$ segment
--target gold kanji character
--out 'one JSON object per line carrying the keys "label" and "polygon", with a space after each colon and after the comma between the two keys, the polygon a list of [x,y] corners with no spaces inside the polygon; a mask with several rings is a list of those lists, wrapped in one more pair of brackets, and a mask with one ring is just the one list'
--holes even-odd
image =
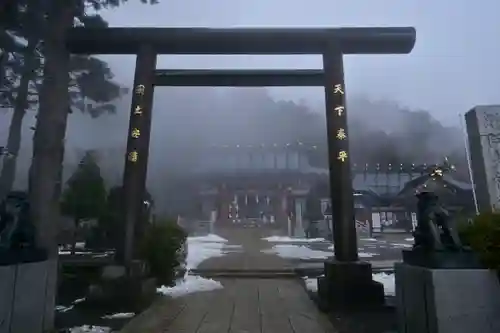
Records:
{"label": "gold kanji character", "polygon": [[346,161],[348,156],[346,151],[340,151],[337,158],[339,160],[342,162],[345,162]]}
{"label": "gold kanji character", "polygon": [[136,139],[140,137],[140,130],[138,128],[134,128],[133,130],[132,128],[131,134],[132,138],[135,138]]}
{"label": "gold kanji character", "polygon": [[137,105],[134,110],[134,114],[137,115],[142,115],[142,107],[138,105]]}
{"label": "gold kanji character", "polygon": [[338,116],[342,116],[343,112],[344,114],[345,108],[344,106],[336,106],[334,109],[334,110],[337,114]]}
{"label": "gold kanji character", "polygon": [[134,163],[138,161],[138,156],[139,156],[137,151],[133,151],[128,153],[128,159],[129,161]]}
{"label": "gold kanji character", "polygon": [[144,95],[145,90],[145,86],[143,85],[137,85],[135,89],[135,93],[142,96],[143,95]]}
{"label": "gold kanji character", "polygon": [[343,89],[341,84],[335,84],[334,89],[334,94],[339,94],[343,95],[344,93]]}
{"label": "gold kanji character", "polygon": [[341,128],[337,130],[336,138],[340,140],[344,140],[348,137],[347,136],[344,129],[342,128]]}

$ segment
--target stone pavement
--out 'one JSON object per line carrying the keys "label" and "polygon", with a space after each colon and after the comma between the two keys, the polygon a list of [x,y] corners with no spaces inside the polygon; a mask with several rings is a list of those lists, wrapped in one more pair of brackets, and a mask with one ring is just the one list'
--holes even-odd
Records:
{"label": "stone pavement", "polygon": [[299,280],[289,279],[220,279],[224,289],[207,292],[195,293],[174,299],[165,298],[158,302],[154,306],[131,321],[121,332],[126,333],[222,333],[333,333],[337,332],[326,317],[318,311],[314,303],[310,300]]}
{"label": "stone pavement", "polygon": [[[331,333],[337,332],[327,318],[317,308],[306,292],[299,278],[295,277],[285,278],[234,278],[228,276],[215,279],[221,282],[224,288],[212,291],[195,293],[174,299],[163,297],[150,308],[132,320],[121,332],[126,333],[164,333],[168,332],[183,333]],[[274,255],[262,254],[260,250],[272,246],[261,240],[268,231],[256,229],[218,230],[219,235],[229,240],[229,245],[242,245],[242,249],[235,253],[231,253],[223,257],[209,259],[200,265],[200,269],[215,271],[237,272],[246,270],[251,271],[284,272],[292,267],[287,261]]]}

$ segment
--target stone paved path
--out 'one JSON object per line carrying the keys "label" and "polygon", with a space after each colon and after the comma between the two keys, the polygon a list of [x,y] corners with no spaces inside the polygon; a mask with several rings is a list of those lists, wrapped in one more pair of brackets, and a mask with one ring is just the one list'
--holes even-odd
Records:
{"label": "stone paved path", "polygon": [[221,279],[224,289],[215,291],[191,294],[180,298],[164,300],[135,319],[121,332],[126,333],[216,333],[333,333],[337,332],[325,316],[317,310],[315,305],[308,297],[299,281],[291,279]]}
{"label": "stone paved path", "polygon": [[[206,292],[195,293],[174,299],[164,298],[156,303],[148,310],[132,320],[121,332],[126,333],[269,333],[333,333],[337,332],[327,318],[320,312],[309,298],[299,278],[283,278],[279,279],[269,278],[225,278],[215,279],[222,283],[223,289]],[[222,257],[209,259],[201,264],[200,268],[211,270],[284,270],[292,267],[287,261],[274,255],[261,254],[261,249],[272,246],[261,239],[265,231],[261,230],[243,229],[245,230],[222,230],[217,233],[228,240],[230,245],[243,245],[242,250]]]}

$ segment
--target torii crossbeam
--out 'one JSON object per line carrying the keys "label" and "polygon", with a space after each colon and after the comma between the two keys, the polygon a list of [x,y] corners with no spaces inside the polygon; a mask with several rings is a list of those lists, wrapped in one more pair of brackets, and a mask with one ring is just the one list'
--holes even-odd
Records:
{"label": "torii crossbeam", "polygon": [[220,86],[244,87],[281,86],[324,86],[325,82],[323,70],[306,69],[302,70],[155,70],[154,86],[209,86],[213,87]]}

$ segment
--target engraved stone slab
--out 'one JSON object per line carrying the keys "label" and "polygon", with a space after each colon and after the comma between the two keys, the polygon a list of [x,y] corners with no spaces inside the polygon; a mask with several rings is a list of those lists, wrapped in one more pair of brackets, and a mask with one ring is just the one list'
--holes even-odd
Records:
{"label": "engraved stone slab", "polygon": [[500,332],[500,283],[495,273],[486,269],[432,269],[404,264],[396,264],[396,294],[398,310],[398,318],[401,333],[465,333],[479,331],[483,333]]}
{"label": "engraved stone slab", "polygon": [[484,106],[477,106],[465,114],[465,116],[472,172],[476,190],[477,199],[480,211],[500,211],[500,105],[488,105]]}

